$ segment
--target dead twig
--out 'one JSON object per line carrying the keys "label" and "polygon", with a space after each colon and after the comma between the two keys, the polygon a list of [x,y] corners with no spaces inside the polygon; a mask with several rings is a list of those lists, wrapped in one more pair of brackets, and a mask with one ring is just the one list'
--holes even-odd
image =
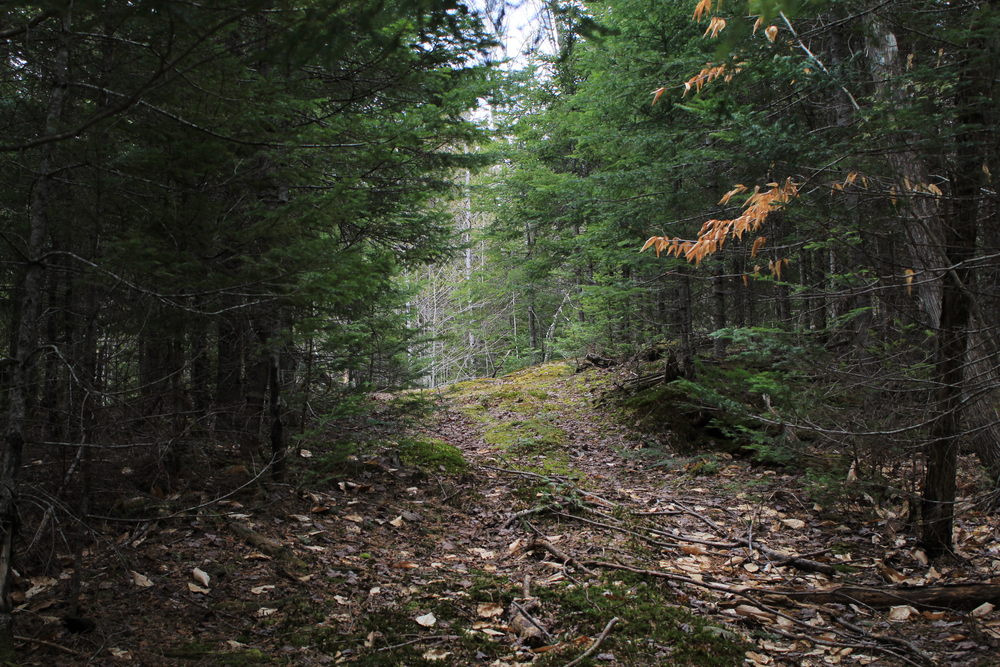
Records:
{"label": "dead twig", "polygon": [[577,516],[560,512],[554,512],[553,515],[590,524],[596,526],[629,534],[654,546],[665,548],[670,548],[674,546],[669,544],[657,541],[634,531],[612,525],[594,521]]}
{"label": "dead twig", "polygon": [[546,540],[535,537],[527,545],[526,550],[531,551],[537,549],[542,549],[548,552],[561,561],[566,565],[577,567],[588,574],[593,575],[598,574],[589,569],[581,562],[565,554]]}
{"label": "dead twig", "polygon": [[456,635],[441,635],[437,636],[421,636],[416,639],[398,644],[376,649],[376,652],[390,650],[417,643],[424,641],[434,641],[438,643],[442,641],[447,641],[459,639],[460,637]]}
{"label": "dead twig", "polygon": [[509,517],[503,524],[502,529],[506,529],[508,527],[514,522],[522,517],[552,511],[556,511],[562,509],[561,504],[550,504],[531,508],[518,512]]}
{"label": "dead twig", "polygon": [[60,645],[52,642],[26,637],[14,635],[14,640],[17,641],[42,645],[62,651],[76,656],[85,657],[87,654],[83,652]]}
{"label": "dead twig", "polygon": [[512,605],[517,609],[521,616],[550,640],[552,640],[552,636],[547,631],[527,610],[516,601],[512,601]]}
{"label": "dead twig", "polygon": [[832,616],[833,620],[840,625],[860,635],[865,638],[879,642],[891,643],[904,648],[916,655],[927,664],[932,665],[937,664],[933,656],[921,649],[911,642],[901,638],[888,636],[877,636],[871,634],[861,627],[850,623],[836,616]]}
{"label": "dead twig", "polygon": [[588,648],[586,652],[566,665],[565,667],[572,667],[588,657],[592,652],[596,650],[606,637],[614,625],[620,620],[617,616],[610,620],[597,640]]}

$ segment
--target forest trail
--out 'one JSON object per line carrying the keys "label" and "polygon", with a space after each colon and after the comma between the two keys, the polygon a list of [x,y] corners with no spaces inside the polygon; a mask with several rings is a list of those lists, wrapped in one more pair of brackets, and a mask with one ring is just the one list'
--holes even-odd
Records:
{"label": "forest trail", "polygon": [[[626,370],[575,372],[571,364],[553,363],[433,392],[448,405],[415,437],[391,431],[378,456],[360,453],[345,460],[340,445],[304,453],[292,467],[300,486],[244,487],[220,503],[131,522],[109,522],[99,540],[83,554],[82,607],[98,623],[95,632],[74,636],[58,631],[62,575],[33,578],[18,618],[25,664],[49,665],[490,665],[692,665],[989,665],[1000,621],[994,611],[949,610],[871,595],[889,589],[888,579],[910,587],[987,581],[996,556],[995,519],[984,514],[965,523],[968,560],[961,564],[925,564],[893,513],[845,492],[825,508],[810,498],[804,474],[762,467],[722,454],[679,453],[621,424],[620,408],[601,400]],[[830,591],[849,584],[854,602]]]}

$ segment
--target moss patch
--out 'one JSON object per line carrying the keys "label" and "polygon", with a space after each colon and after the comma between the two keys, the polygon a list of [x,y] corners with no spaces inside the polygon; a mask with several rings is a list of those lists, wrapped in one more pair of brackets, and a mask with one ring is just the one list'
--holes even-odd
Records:
{"label": "moss patch", "polygon": [[461,473],[467,468],[467,464],[458,448],[441,440],[433,438],[408,438],[399,442],[401,462],[409,466],[415,466],[428,469],[444,468],[445,472],[452,474]]}

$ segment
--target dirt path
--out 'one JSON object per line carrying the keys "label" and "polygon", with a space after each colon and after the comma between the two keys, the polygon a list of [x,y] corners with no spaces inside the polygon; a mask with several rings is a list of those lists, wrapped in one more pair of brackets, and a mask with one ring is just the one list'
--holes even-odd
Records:
{"label": "dirt path", "polygon": [[[747,664],[996,664],[982,652],[995,649],[1000,623],[982,602],[996,598],[999,588],[984,585],[954,611],[891,596],[902,595],[887,585],[925,587],[971,580],[988,585],[999,563],[978,549],[987,540],[995,545],[995,520],[983,516],[980,525],[964,524],[966,550],[953,563],[928,564],[912,539],[899,532],[898,513],[871,505],[871,498],[862,495],[853,506],[848,493],[823,507],[810,497],[821,491],[799,472],[789,474],[724,455],[664,458],[664,451],[644,452],[640,435],[624,428],[595,401],[609,384],[608,373],[575,376],[556,363],[489,383],[479,382],[457,387],[458,414],[443,429],[485,473],[498,515],[505,517],[495,542],[512,544],[546,536],[580,567],[615,573],[639,570],[646,581],[666,580],[675,589],[676,600],[745,642]],[[840,589],[841,597],[805,599],[807,594]],[[521,557],[524,571],[538,577],[540,564]],[[525,496],[524,488],[536,488],[534,499]],[[774,591],[797,591],[798,599]],[[546,561],[560,560],[547,552]]]}
{"label": "dirt path", "polygon": [[[389,431],[371,453],[346,457],[342,442],[309,452],[294,465],[300,487],[258,487],[244,479],[218,477],[189,492],[211,501],[230,487],[235,492],[220,504],[172,506],[157,518],[110,521],[85,554],[82,604],[97,630],[78,636],[59,630],[71,557],[58,555],[52,572],[22,581],[23,603],[17,616],[24,664],[45,665],[475,665],[669,665],[990,664],[1000,622],[995,612],[945,610],[900,599],[892,607],[864,596],[866,589],[886,591],[889,581],[923,587],[948,582],[986,582],[1000,561],[994,517],[966,515],[963,563],[924,564],[893,510],[847,494],[823,508],[805,477],[721,455],[680,457],[622,426],[612,407],[595,403],[615,379],[606,370],[576,374],[565,364],[546,364],[498,379],[463,383],[442,395],[451,406],[421,435]],[[831,597],[830,589],[852,585],[851,597]],[[825,590],[827,598],[800,599]],[[796,600],[775,590],[798,592]]]}

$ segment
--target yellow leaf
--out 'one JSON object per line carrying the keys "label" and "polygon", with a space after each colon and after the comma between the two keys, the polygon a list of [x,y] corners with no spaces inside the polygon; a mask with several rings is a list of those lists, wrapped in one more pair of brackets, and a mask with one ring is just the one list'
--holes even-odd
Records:
{"label": "yellow leaf", "polygon": [[649,247],[664,237],[654,236],[648,239],[643,246],[639,252],[642,252]]}
{"label": "yellow leaf", "polygon": [[654,97],[651,105],[655,105],[665,91],[665,86],[653,91]]}
{"label": "yellow leaf", "polygon": [[907,288],[908,295],[912,295],[912,285],[914,270],[908,268],[904,271]]}
{"label": "yellow leaf", "polygon": [[844,185],[849,185],[853,184],[858,176],[858,172],[851,171],[845,180]]}
{"label": "yellow leaf", "polygon": [[752,34],[755,36],[757,30],[761,24],[762,22],[762,16],[758,16],[754,24]]}
{"label": "yellow leaf", "polygon": [[774,25],[769,25],[765,30],[765,34],[770,42],[774,42],[779,29]]}
{"label": "yellow leaf", "polygon": [[762,236],[755,239],[751,251],[751,257],[755,257],[757,253],[760,248],[766,241],[766,237]]}
{"label": "yellow leaf", "polygon": [[934,184],[930,184],[926,187],[928,191],[938,196],[942,196],[944,194],[939,187]]}

